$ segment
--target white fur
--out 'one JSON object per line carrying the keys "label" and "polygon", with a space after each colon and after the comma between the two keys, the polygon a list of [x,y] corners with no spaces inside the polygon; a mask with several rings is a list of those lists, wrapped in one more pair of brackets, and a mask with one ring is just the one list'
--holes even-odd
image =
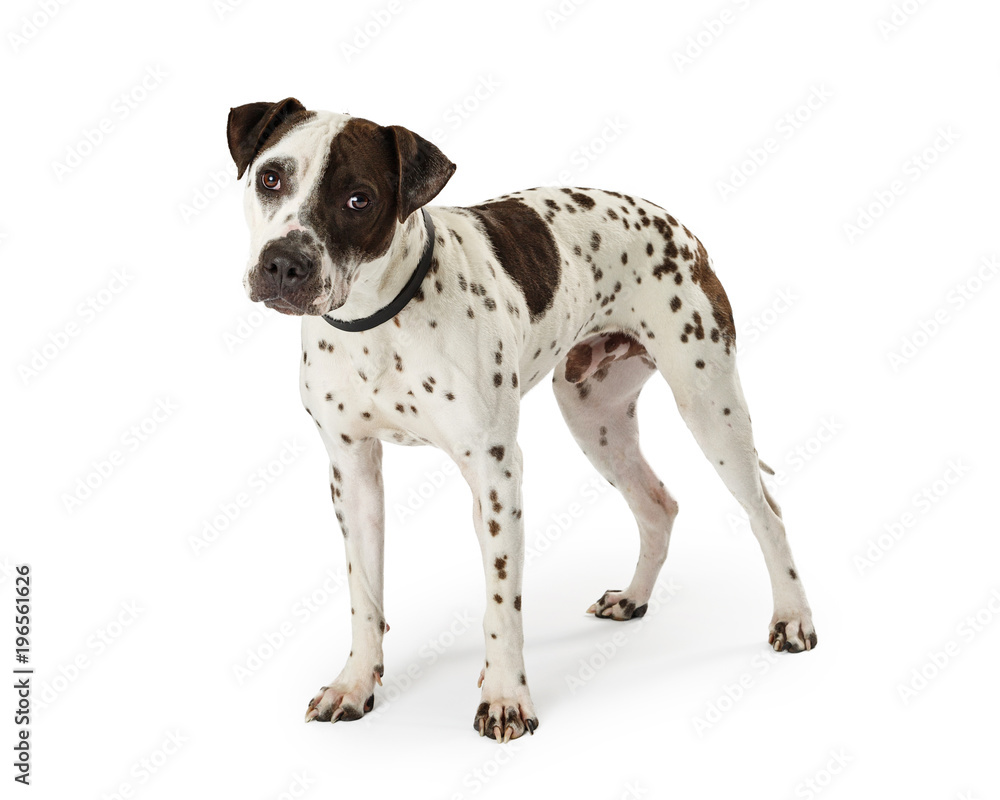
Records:
{"label": "white fur", "polygon": [[[384,526],[380,441],[436,445],[454,458],[473,493],[473,523],[481,545],[487,585],[482,703],[475,722],[481,732],[503,740],[528,732],[537,721],[525,678],[520,600],[523,541],[520,451],[517,440],[520,397],[554,369],[556,398],[575,437],[598,470],[622,492],[639,524],[641,550],[634,577],[624,590],[605,593],[589,610],[600,616],[623,620],[645,606],[666,555],[677,505],[641,455],[634,403],[643,384],[657,370],[668,380],[683,418],[724,482],[747,511],[770,573],[775,608],[771,636],[776,648],[809,649],[815,640],[808,603],[793,565],[781,519],[760,478],[748,412],[735,367],[735,352],[707,334],[681,342],[684,326],[697,311],[707,331],[716,326],[711,301],[692,278],[692,264],[678,257],[683,282],[652,274],[664,242],[638,215],[672,219],[655,205],[595,190],[583,190],[597,205],[569,213],[565,189],[537,189],[512,195],[544,217],[554,203],[562,209],[549,224],[559,252],[561,276],[548,310],[533,323],[520,288],[498,260],[477,216],[463,208],[429,208],[438,233],[437,269],[422,282],[423,300],[414,300],[389,323],[362,333],[341,332],[314,315],[302,318],[301,394],[329,451],[334,502],[345,538],[352,603],[352,654],[340,675],[313,698],[306,719],[331,718],[360,709],[382,672]],[[419,213],[400,226],[387,254],[356,271],[330,302],[339,302],[338,319],[365,317],[392,299],[414,270],[426,236]],[[287,152],[306,165],[305,177],[318,180],[325,152],[346,118],[331,114],[306,124],[257,158]],[[285,229],[285,212],[266,225],[249,188],[246,201],[254,252]],[[567,378],[567,356],[575,346],[592,347],[582,374],[574,383]],[[645,349],[642,357],[627,357],[631,347],[601,338],[603,332],[627,332]],[[695,252],[700,243],[675,220],[670,226],[674,243]],[[305,179],[288,208],[301,201],[309,186]],[[627,231],[622,216],[636,221]],[[682,313],[670,310],[675,297]]]}

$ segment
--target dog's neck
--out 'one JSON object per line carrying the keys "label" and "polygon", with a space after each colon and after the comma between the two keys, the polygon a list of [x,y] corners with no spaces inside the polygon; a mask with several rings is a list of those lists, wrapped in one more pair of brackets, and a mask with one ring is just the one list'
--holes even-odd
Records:
{"label": "dog's neck", "polygon": [[418,270],[427,245],[428,230],[421,210],[417,210],[410,215],[404,223],[397,223],[396,232],[386,253],[382,256],[361,266],[359,276],[355,279],[346,302],[327,316],[345,322],[365,319],[383,310],[393,302]]}

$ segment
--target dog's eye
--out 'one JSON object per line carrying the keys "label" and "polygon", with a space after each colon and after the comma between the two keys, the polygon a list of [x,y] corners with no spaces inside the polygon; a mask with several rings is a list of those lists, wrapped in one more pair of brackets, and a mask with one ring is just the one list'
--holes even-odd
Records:
{"label": "dog's eye", "polygon": [[348,208],[357,211],[363,210],[369,206],[371,202],[367,195],[360,193],[353,193],[347,202]]}
{"label": "dog's eye", "polygon": [[262,173],[260,177],[261,186],[266,189],[274,191],[280,188],[281,184],[279,174],[272,170],[267,170]]}

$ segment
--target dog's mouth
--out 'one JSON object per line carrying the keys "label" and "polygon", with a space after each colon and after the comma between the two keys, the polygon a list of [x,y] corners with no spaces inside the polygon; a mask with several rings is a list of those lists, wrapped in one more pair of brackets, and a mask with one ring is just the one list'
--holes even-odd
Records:
{"label": "dog's mouth", "polygon": [[295,316],[303,316],[309,312],[299,306],[280,296],[275,296],[262,301],[266,307],[273,309],[283,314]]}
{"label": "dog's mouth", "polygon": [[313,301],[307,303],[305,307],[283,295],[278,295],[262,300],[265,306],[284,314],[294,316],[321,316],[334,310],[344,304],[344,300],[332,300],[329,292]]}

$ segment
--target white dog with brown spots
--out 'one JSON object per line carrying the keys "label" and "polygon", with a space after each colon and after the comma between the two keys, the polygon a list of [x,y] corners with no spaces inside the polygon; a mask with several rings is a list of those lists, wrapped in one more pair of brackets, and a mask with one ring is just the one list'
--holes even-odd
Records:
{"label": "white dog with brown spots", "polygon": [[736,368],[734,323],[729,303],[700,242],[663,209],[625,194],[588,189],[541,188],[518,192],[469,208],[427,207],[456,169],[437,147],[409,130],[333,113],[307,111],[296,99],[243,105],[230,111],[227,139],[240,176],[247,175],[244,204],[252,241],[244,284],[251,299],[302,318],[301,394],[329,453],[333,501],[345,542],[352,608],[352,647],[345,666],[309,703],[306,720],[355,720],[374,706],[374,686],[382,677],[384,505],[381,469],[382,441],[436,445],[454,459],[473,492],[475,526],[486,572],[485,663],[474,724],[479,733],[503,741],[534,731],[538,724],[524,669],[521,590],[524,544],[521,483],[522,460],[517,441],[520,398],[551,371],[557,399],[574,437],[599,472],[623,494],[638,522],[642,550],[630,585],[606,592],[588,610],[599,618],[625,620],[643,615],[666,553],[678,506],[642,456],[638,443],[636,401],[643,384],[657,371],[667,380],[683,418],[720,477],[745,510],[768,567],[775,605],[768,638],[776,650],[800,652],[817,646],[810,609],[788,545],[780,512],[762,481],[748,413]]}

